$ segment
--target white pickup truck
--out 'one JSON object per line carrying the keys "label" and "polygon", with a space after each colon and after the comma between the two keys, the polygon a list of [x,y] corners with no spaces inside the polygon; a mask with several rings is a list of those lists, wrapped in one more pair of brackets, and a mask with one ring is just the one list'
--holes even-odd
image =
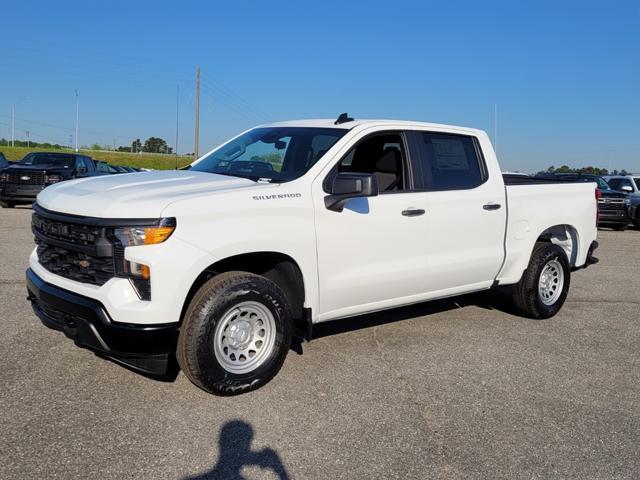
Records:
{"label": "white pickup truck", "polygon": [[164,375],[174,359],[192,382],[210,393],[229,395],[256,389],[277,375],[294,337],[310,340],[316,323],[467,293],[510,285],[516,307],[529,318],[549,318],[558,312],[567,297],[571,272],[595,262],[597,202],[596,184],[559,182],[515,176],[503,176],[488,136],[481,130],[416,122],[381,120],[353,120],[344,114],[337,120],[310,120],[275,123],[248,130],[179,171],[159,171],[73,180],[46,188],[36,197],[32,225],[36,243],[27,272],[27,285],[32,306],[45,325],[63,331],[79,345],[147,374]]}

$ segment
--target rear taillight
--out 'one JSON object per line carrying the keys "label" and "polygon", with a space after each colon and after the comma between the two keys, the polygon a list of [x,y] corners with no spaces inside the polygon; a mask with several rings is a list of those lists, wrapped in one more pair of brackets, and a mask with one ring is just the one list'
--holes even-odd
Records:
{"label": "rear taillight", "polygon": [[595,196],[596,200],[598,200],[602,197],[602,193],[600,189],[598,188],[596,188],[595,191]]}

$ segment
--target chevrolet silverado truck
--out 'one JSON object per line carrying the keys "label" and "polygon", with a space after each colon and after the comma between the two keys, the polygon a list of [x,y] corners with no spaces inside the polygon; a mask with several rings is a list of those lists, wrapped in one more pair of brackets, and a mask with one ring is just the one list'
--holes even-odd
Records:
{"label": "chevrolet silverado truck", "polygon": [[98,165],[93,159],[85,155],[54,152],[33,152],[26,155],[20,162],[10,165],[0,173],[0,205],[4,208],[12,208],[16,205],[33,203],[40,192],[49,185],[71,179],[108,174],[105,170]]}
{"label": "chevrolet silverado truck", "polygon": [[318,323],[440,298],[498,288],[510,289],[516,307],[526,316],[539,320],[555,316],[568,296],[571,273],[596,262],[596,185],[592,183],[562,183],[527,177],[503,176],[488,136],[482,130],[408,121],[354,120],[343,114],[336,120],[312,120],[275,123],[250,129],[195,161],[186,169],[78,179],[54,185],[40,193],[34,206],[32,228],[36,243],[26,275],[29,301],[44,324],[67,334],[76,344],[146,374],[164,375],[173,358],[193,384],[213,394],[230,395],[254,390],[271,380],[281,368],[293,339],[311,340]]}

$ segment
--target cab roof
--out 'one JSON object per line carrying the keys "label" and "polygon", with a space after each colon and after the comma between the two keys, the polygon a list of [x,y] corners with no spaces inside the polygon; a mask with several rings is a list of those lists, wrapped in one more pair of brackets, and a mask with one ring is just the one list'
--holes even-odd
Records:
{"label": "cab roof", "polygon": [[304,119],[302,120],[296,120],[276,122],[260,125],[260,127],[305,127],[328,128],[337,128],[349,130],[359,126],[373,127],[382,126],[396,128],[431,128],[449,130],[473,134],[477,134],[483,130],[459,126],[415,121],[411,121],[387,119],[356,119],[336,124],[336,119]]}

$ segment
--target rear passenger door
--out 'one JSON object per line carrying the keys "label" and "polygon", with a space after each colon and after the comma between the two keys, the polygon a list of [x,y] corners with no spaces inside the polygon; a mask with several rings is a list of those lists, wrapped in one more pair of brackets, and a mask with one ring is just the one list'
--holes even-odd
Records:
{"label": "rear passenger door", "polygon": [[481,150],[479,139],[473,136],[425,131],[407,132],[417,188],[427,193],[427,230],[426,239],[427,249],[426,290],[432,293],[453,294],[464,291],[489,287],[501,267],[504,257],[504,242],[506,215],[505,192],[500,172],[489,172]]}

